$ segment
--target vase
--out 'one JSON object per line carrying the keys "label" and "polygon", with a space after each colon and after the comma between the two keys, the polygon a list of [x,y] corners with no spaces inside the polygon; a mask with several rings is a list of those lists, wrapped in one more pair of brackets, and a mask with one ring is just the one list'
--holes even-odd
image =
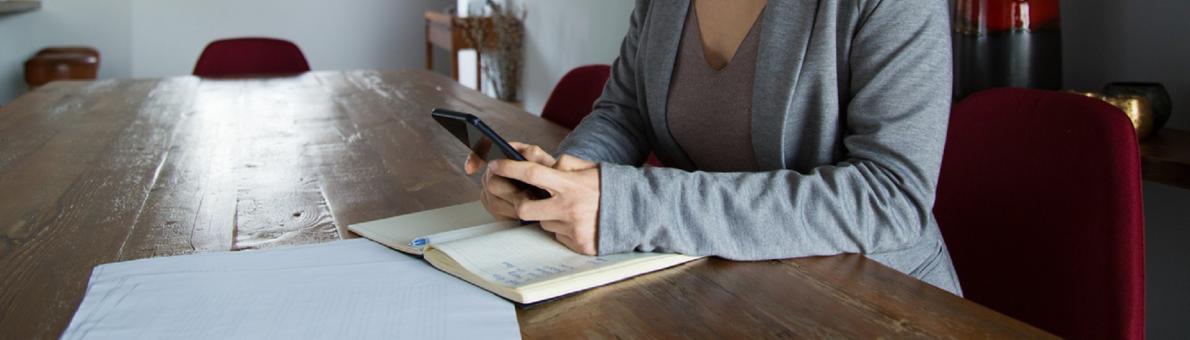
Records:
{"label": "vase", "polygon": [[1001,87],[1018,87],[1057,90],[1062,87],[1061,44],[1059,0],[952,0],[952,16],[954,59],[954,99],[959,100],[972,93],[985,89]]}
{"label": "vase", "polygon": [[1116,82],[1107,84],[1102,91],[1107,96],[1137,96],[1143,98],[1151,109],[1153,117],[1153,126],[1152,130],[1155,132],[1163,127],[1166,122],[1170,119],[1172,112],[1172,103],[1170,95],[1164,86],[1159,83],[1129,82]]}

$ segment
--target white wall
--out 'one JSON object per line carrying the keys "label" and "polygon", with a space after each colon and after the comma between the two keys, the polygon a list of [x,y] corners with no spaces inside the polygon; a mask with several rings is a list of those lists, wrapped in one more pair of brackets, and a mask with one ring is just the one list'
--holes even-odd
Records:
{"label": "white wall", "polygon": [[1062,17],[1065,87],[1081,89],[1100,89],[1104,84],[1114,81],[1146,81],[1163,83],[1173,96],[1174,112],[1166,127],[1190,131],[1190,42],[1190,23],[1186,20],[1190,12],[1190,0],[1068,0],[1062,2]]}
{"label": "white wall", "polygon": [[545,0],[523,0],[529,15],[526,19],[525,66],[522,82],[521,98],[527,111],[539,115],[553,87],[566,72],[578,66],[590,64],[610,64],[618,55],[620,45],[628,29],[630,16],[634,6],[633,0],[573,0],[567,1]]}
{"label": "white wall", "polygon": [[237,36],[268,36],[292,40],[302,48],[314,70],[424,68],[424,10],[440,9],[451,3],[446,0],[362,0],[340,1],[310,0],[136,0],[132,11],[133,25],[132,48],[134,65],[133,74],[138,77],[166,76],[190,73],[197,57],[207,42],[224,37]]}
{"label": "white wall", "polygon": [[0,105],[24,91],[24,87],[22,63],[28,50],[33,50],[34,40],[32,36],[33,28],[32,14],[16,14],[14,15],[0,15]]}
{"label": "white wall", "polygon": [[349,1],[297,0],[44,0],[40,11],[0,17],[0,104],[26,92],[23,77],[23,61],[43,46],[67,44],[83,44],[97,47],[103,55],[100,78],[139,78],[184,75],[190,73],[201,50],[209,41],[223,37],[261,35],[290,39],[299,44],[315,70],[424,68],[424,10],[441,9],[453,4],[453,0],[353,0]]}

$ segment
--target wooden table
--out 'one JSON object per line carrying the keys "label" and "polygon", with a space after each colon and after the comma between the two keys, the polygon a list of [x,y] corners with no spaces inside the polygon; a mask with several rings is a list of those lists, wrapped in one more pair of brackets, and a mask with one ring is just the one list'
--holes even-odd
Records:
{"label": "wooden table", "polygon": [[1190,132],[1173,129],[1163,129],[1153,136],[1141,141],[1142,171],[1145,179],[1190,190]]}
{"label": "wooden table", "polygon": [[[480,187],[464,176],[461,166],[467,150],[438,128],[427,113],[436,107],[475,112],[504,135],[552,147],[564,136],[566,130],[426,71],[315,73],[289,78],[241,80],[202,80],[192,77],[146,80],[50,83],[0,109],[0,292],[0,339],[54,338],[63,331],[81,299],[92,267],[107,262],[190,253],[263,248],[328,241],[351,236],[342,228],[349,224],[474,200]],[[745,263],[709,259],[517,310],[525,338],[596,337],[876,337],[1045,338],[1048,334],[856,255]]]}

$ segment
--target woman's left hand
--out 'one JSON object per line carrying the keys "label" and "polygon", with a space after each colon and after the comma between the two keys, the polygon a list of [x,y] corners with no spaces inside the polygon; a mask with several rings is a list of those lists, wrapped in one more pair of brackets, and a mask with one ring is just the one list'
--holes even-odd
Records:
{"label": "woman's left hand", "polygon": [[540,221],[543,229],[555,234],[557,240],[576,252],[592,256],[597,254],[597,223],[600,194],[600,176],[597,164],[568,155],[563,155],[552,168],[537,163],[502,160],[493,161],[489,165],[489,171],[498,176],[515,179],[548,191],[552,197],[547,199],[534,200],[522,191],[508,201],[514,205],[518,219],[530,221]]}

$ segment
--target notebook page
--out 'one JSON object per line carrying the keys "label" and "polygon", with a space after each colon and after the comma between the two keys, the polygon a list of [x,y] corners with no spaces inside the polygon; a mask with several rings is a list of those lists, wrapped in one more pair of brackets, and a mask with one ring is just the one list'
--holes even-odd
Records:
{"label": "notebook page", "polygon": [[416,238],[410,242],[410,246],[423,250],[431,244],[436,244],[445,243],[491,233],[521,226],[521,221],[500,221],[467,228],[457,229],[425,236]]}
{"label": "notebook page", "polygon": [[402,251],[420,253],[420,247],[411,247],[412,241],[421,237],[500,221],[485,210],[480,201],[467,203],[403,215],[351,225],[348,229],[365,237]]}
{"label": "notebook page", "polygon": [[575,253],[553,239],[552,235],[542,230],[539,225],[529,225],[498,232],[486,236],[435,245],[434,247],[445,253],[469,271],[487,281],[511,287],[519,287],[608,266],[631,260],[657,256],[672,256],[668,254],[638,253],[630,253],[601,256],[587,256]]}

